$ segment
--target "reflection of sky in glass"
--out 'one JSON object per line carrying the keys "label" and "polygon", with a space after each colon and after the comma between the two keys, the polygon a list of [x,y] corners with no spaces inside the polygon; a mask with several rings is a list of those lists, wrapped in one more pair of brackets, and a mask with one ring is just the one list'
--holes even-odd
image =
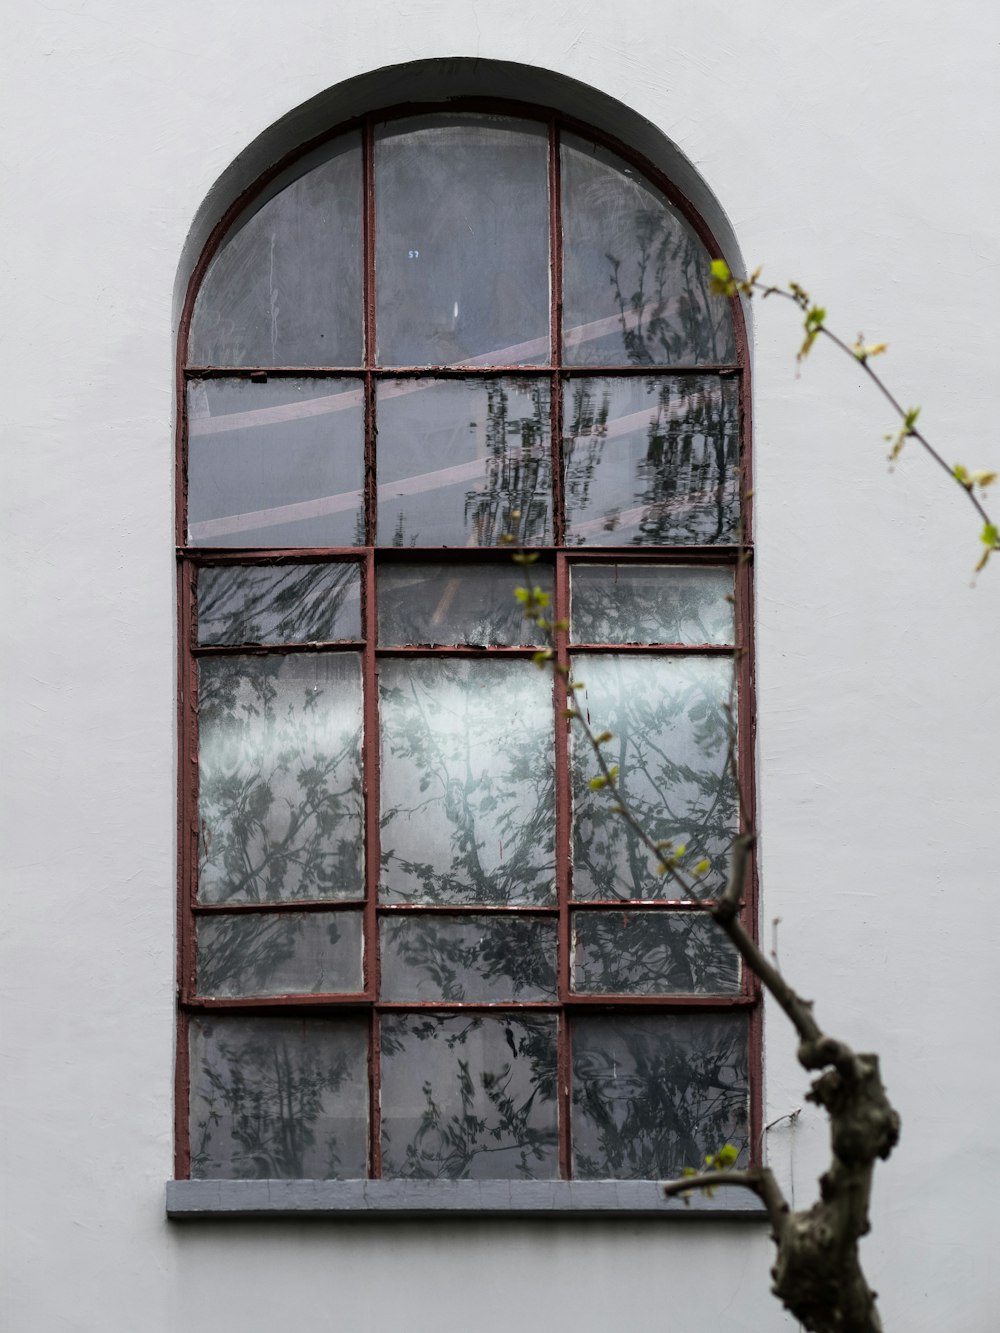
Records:
{"label": "reflection of sky in glass", "polygon": [[570,545],[626,545],[713,544],[735,542],[739,512],[738,437],[738,394],[734,382],[706,376],[677,379],[621,377],[565,381],[564,388],[564,458],[567,540]]}
{"label": "reflection of sky in glass", "polygon": [[379,513],[378,541],[381,546],[496,546],[506,538],[534,546],[551,539],[549,380],[543,379],[381,381],[377,388]]}
{"label": "reflection of sky in glass", "polygon": [[[454,113],[427,115],[379,126],[375,144],[377,327],[379,364],[400,366],[449,364],[476,357],[480,364],[518,364],[547,358],[549,313],[547,140],[544,124],[502,117]],[[535,354],[511,352],[511,344],[537,342]]]}
{"label": "reflection of sky in glass", "polygon": [[189,363],[200,365],[235,366],[347,366],[359,364],[362,350],[362,172],[360,134],[354,130],[296,164],[300,176],[254,207],[229,236],[212,259],[196,300],[191,326]]}
{"label": "reflection of sky in glass", "polygon": [[196,546],[253,546],[266,547],[351,546],[363,543],[364,392],[357,379],[274,378],[264,382],[230,379],[193,380],[188,387],[189,541]]}
{"label": "reflection of sky in glass", "polygon": [[553,893],[553,729],[551,680],[528,662],[468,661],[440,657],[415,661],[384,660],[380,669],[382,724],[382,895],[385,900],[496,904],[551,901]]}

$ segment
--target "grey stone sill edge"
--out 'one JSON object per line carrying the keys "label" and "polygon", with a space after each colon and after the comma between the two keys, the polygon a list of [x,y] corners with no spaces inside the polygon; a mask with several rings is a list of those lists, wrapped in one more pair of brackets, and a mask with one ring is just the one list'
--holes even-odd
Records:
{"label": "grey stone sill edge", "polygon": [[656,1181],[366,1180],[204,1180],[167,1181],[166,1213],[173,1220],[232,1217],[318,1217],[390,1215],[423,1217],[456,1213],[483,1216],[527,1217],[541,1215],[552,1217],[610,1215],[637,1217],[766,1219],[766,1212],[757,1197],[745,1189],[721,1186],[711,1198],[696,1193],[687,1205],[680,1199],[665,1199]]}

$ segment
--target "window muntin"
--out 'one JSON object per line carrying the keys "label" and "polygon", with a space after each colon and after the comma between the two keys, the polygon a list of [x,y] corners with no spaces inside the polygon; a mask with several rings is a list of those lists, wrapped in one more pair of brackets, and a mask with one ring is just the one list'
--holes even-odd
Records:
{"label": "window muntin", "polygon": [[[179,1175],[663,1176],[727,1139],[749,1147],[758,1110],[748,1071],[760,1024],[751,980],[696,905],[677,901],[586,783],[589,758],[570,734],[552,677],[530,664],[536,632],[516,615],[510,589],[526,577],[552,590],[561,662],[579,672],[593,721],[615,729],[629,791],[662,836],[687,841],[712,862],[701,891],[717,892],[736,820],[735,794],[725,761],[725,709],[734,672],[741,729],[750,708],[746,634],[749,573],[736,548],[746,463],[740,452],[741,382],[731,310],[706,296],[707,251],[690,223],[633,164],[551,122],[453,112],[365,126],[359,147],[352,133],[235,228],[211,263],[195,304],[187,369],[188,546],[182,548],[185,678],[201,707],[184,718],[185,753],[201,757],[201,781],[184,780],[181,1085]],[[310,238],[302,261],[354,273],[342,241],[353,236],[363,281],[344,278],[335,301],[356,291],[367,351],[344,359],[287,355],[289,347],[329,347],[329,307],[306,298],[298,335],[293,236],[354,207],[322,192],[354,189],[346,161],[361,163],[361,227],[348,220],[325,261]],[[269,273],[269,300],[240,315],[231,272],[257,293],[269,227],[287,262]],[[499,553],[506,544],[539,549],[540,562],[523,572]],[[650,267],[657,287],[621,303],[622,282]],[[342,186],[301,182],[336,159]],[[532,275],[528,296],[503,283],[511,264]],[[596,294],[598,251],[606,237],[607,290]],[[402,206],[410,190],[433,200],[423,215]],[[687,1066],[688,1090],[658,1086]]]}

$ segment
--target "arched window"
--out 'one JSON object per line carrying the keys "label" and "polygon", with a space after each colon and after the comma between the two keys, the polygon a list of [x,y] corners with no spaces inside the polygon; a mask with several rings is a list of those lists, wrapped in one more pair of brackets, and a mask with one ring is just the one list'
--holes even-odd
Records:
{"label": "arched window", "polygon": [[180,521],[182,716],[179,1176],[220,1178],[663,1178],[729,1141],[754,1156],[758,996],[730,947],[695,901],[680,901],[626,824],[590,786],[595,760],[566,720],[563,677],[533,662],[547,636],[522,615],[513,590],[526,579],[551,596],[556,662],[585,683],[577,693],[649,834],[701,863],[701,902],[720,892],[739,816],[728,715],[738,719],[745,800],[753,799],[748,762],[751,697],[744,342],[737,308],[708,292],[712,243],[700,221],[651,166],[585,128],[529,107],[468,105],[364,118],[279,169],[221,227],[193,280],[183,331],[183,478]]}

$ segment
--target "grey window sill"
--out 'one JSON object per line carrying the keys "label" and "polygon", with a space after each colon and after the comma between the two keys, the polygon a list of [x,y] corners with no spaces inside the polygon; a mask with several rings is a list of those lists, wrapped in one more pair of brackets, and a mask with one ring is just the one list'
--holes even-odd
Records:
{"label": "grey window sill", "polygon": [[231,1217],[245,1218],[366,1216],[385,1215],[422,1217],[455,1213],[485,1217],[578,1217],[612,1215],[622,1217],[767,1218],[759,1199],[745,1189],[720,1187],[711,1198],[696,1193],[687,1206],[681,1199],[665,1199],[656,1181],[360,1180],[336,1181],[288,1180],[175,1180],[167,1183],[166,1208],[168,1218],[179,1220]]}

